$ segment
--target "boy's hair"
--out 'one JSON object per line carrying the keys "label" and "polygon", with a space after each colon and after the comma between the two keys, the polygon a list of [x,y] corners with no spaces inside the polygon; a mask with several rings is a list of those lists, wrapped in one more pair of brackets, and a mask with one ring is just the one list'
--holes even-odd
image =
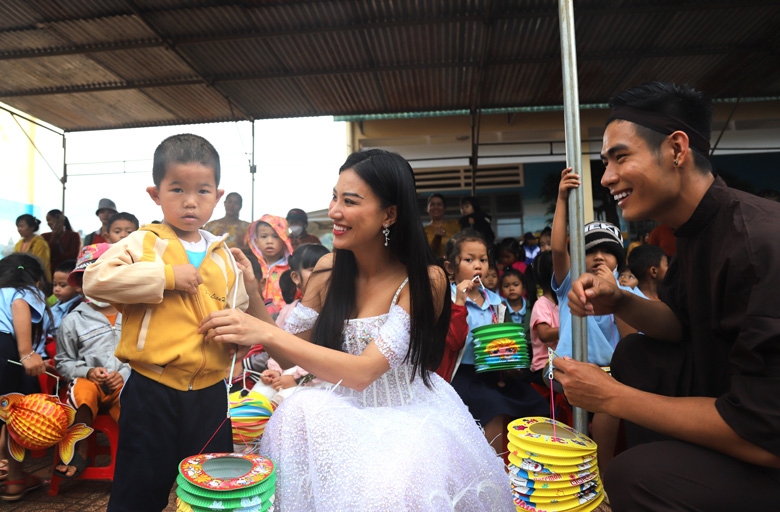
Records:
{"label": "boy's hair", "polygon": [[108,225],[109,230],[114,222],[121,220],[131,221],[135,226],[137,231],[140,226],[138,219],[132,214],[128,212],[119,212],[111,216],[109,220]]}
{"label": "boy's hair", "polygon": [[540,233],[539,238],[540,239],[545,236],[551,237],[552,235],[552,231],[551,227],[547,226],[542,229]]}
{"label": "boy's hair", "polygon": [[475,213],[480,211],[480,203],[478,198],[474,196],[467,196],[460,199],[460,207],[462,207],[466,204],[470,204],[473,208]]}
{"label": "boy's hair", "polygon": [[538,286],[545,292],[552,290],[551,283],[553,272],[553,260],[551,251],[544,252],[540,252],[534,259],[532,267],[534,271]]}
{"label": "boy's hair", "polygon": [[263,227],[272,229],[276,234],[276,231],[273,226],[266,222],[261,220],[257,220],[254,229],[256,234],[259,230],[259,228]]}
{"label": "boy's hair", "polygon": [[[675,129],[685,131],[692,143],[693,157],[696,167],[710,173],[712,169],[708,154],[704,150],[708,146],[711,135],[714,108],[710,99],[690,86],[659,82],[649,82],[623,92],[610,99],[609,104],[613,114],[607,124],[616,119],[624,119],[635,124],[635,132],[657,156],[660,156],[659,150],[662,142],[673,132],[672,128],[664,128],[665,133],[641,124],[635,119],[630,119],[614,113],[622,107],[626,107],[663,115],[673,124],[677,125]],[[703,139],[704,148],[700,148],[693,140],[699,138]]]}
{"label": "boy's hair", "polygon": [[482,234],[476,230],[470,228],[466,228],[456,234],[448,240],[445,246],[445,261],[449,262],[450,266],[453,270],[451,277],[453,276],[460,262],[461,247],[463,243],[471,241],[479,242],[485,245],[487,252],[488,247]]}
{"label": "boy's hair", "polygon": [[76,259],[68,259],[60,262],[54,270],[54,272],[63,272],[69,274],[75,269],[76,263]]}
{"label": "boy's hair", "polygon": [[489,259],[488,270],[489,272],[490,270],[494,271],[498,274],[500,274],[499,271],[497,263],[492,259]]}
{"label": "boy's hair", "polygon": [[214,170],[215,185],[218,186],[220,181],[220,160],[216,149],[205,138],[191,134],[179,134],[167,138],[161,142],[154,152],[153,167],[153,179],[155,186],[159,187],[166,174],[168,165],[174,163],[189,163],[196,162]]}
{"label": "boy's hair", "polygon": [[526,232],[523,236],[524,241],[534,240],[538,240],[537,239],[536,235],[532,232]]}
{"label": "boy's hair", "polygon": [[519,279],[524,291],[526,290],[526,282],[524,274],[518,270],[514,268],[509,268],[504,270],[500,277],[499,282],[499,287],[502,287],[505,279],[512,276],[516,277]]}
{"label": "boy's hair", "polygon": [[283,300],[288,304],[292,303],[295,299],[295,296],[297,291],[297,287],[291,276],[292,269],[288,269],[282,273],[279,279],[279,284]]}
{"label": "boy's hair", "polygon": [[301,245],[295,249],[292,255],[288,260],[290,269],[300,273],[301,270],[315,267],[321,257],[330,252],[326,247],[320,244],[315,244],[314,243]]}
{"label": "boy's hair", "polygon": [[634,248],[628,258],[628,267],[633,275],[640,281],[644,280],[651,267],[659,267],[663,258],[667,256],[664,251],[658,246],[649,244],[644,244]]}
{"label": "boy's hair", "polygon": [[498,243],[496,249],[496,255],[500,254],[501,251],[505,251],[509,252],[515,256],[516,260],[521,261],[520,254],[521,247],[517,239],[510,237],[509,238],[505,238]]}

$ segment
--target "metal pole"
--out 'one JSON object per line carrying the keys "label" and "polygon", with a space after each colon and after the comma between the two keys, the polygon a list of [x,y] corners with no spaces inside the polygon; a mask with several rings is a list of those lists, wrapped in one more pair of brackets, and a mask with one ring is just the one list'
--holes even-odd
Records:
{"label": "metal pole", "polygon": [[252,144],[250,169],[251,179],[251,221],[255,221],[254,207],[255,209],[255,177],[256,173],[255,156],[255,121],[253,118],[251,121]]}
{"label": "metal pole", "polygon": [[[582,156],[580,126],[574,14],[573,0],[558,0],[561,47],[567,167],[572,167],[574,173],[581,175],[581,166]],[[572,280],[583,273],[585,269],[583,195],[581,186],[569,193],[569,220],[571,263],[571,272]],[[572,354],[575,360],[587,362],[587,327],[586,318],[572,317]],[[574,428],[583,433],[588,434],[587,411],[574,407],[573,414]]]}
{"label": "metal pole", "polygon": [[65,202],[66,192],[67,174],[66,151],[67,147],[66,142],[66,136],[64,132],[62,135],[63,157],[63,175],[61,179],[62,187],[62,205],[61,210],[65,215]]}

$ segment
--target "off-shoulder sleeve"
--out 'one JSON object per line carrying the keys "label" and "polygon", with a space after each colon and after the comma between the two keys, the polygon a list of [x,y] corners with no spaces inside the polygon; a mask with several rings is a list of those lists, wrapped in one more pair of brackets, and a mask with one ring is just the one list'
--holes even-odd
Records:
{"label": "off-shoulder sleeve", "polygon": [[292,334],[297,334],[306,331],[311,330],[314,326],[318,317],[318,312],[299,303],[291,312],[288,317],[285,325],[284,330]]}
{"label": "off-shoulder sleeve", "polygon": [[401,306],[394,306],[391,310],[386,321],[380,328],[374,343],[387,360],[391,368],[399,367],[406,358],[410,342],[410,316]]}

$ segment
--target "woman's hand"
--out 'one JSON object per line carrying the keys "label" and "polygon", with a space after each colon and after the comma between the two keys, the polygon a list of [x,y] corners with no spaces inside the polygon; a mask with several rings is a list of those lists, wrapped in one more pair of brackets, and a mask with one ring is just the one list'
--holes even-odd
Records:
{"label": "woman's hand", "polygon": [[271,338],[270,333],[277,327],[235,309],[227,309],[219,311],[214,311],[202,320],[198,333],[205,334],[206,341],[216,341],[222,343],[249,346],[260,344],[266,345]]}
{"label": "woman's hand", "polygon": [[244,252],[237,248],[231,248],[230,250],[235,260],[238,267],[243,272],[244,283],[247,293],[250,294],[258,290],[258,283],[251,263]]}

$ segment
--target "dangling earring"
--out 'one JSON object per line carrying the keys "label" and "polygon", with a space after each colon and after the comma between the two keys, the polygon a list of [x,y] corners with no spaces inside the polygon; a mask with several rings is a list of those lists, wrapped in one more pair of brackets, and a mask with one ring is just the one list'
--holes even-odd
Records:
{"label": "dangling earring", "polygon": [[383,225],[385,226],[382,232],[384,234],[385,240],[384,245],[386,248],[389,244],[389,234],[390,232],[388,224]]}

